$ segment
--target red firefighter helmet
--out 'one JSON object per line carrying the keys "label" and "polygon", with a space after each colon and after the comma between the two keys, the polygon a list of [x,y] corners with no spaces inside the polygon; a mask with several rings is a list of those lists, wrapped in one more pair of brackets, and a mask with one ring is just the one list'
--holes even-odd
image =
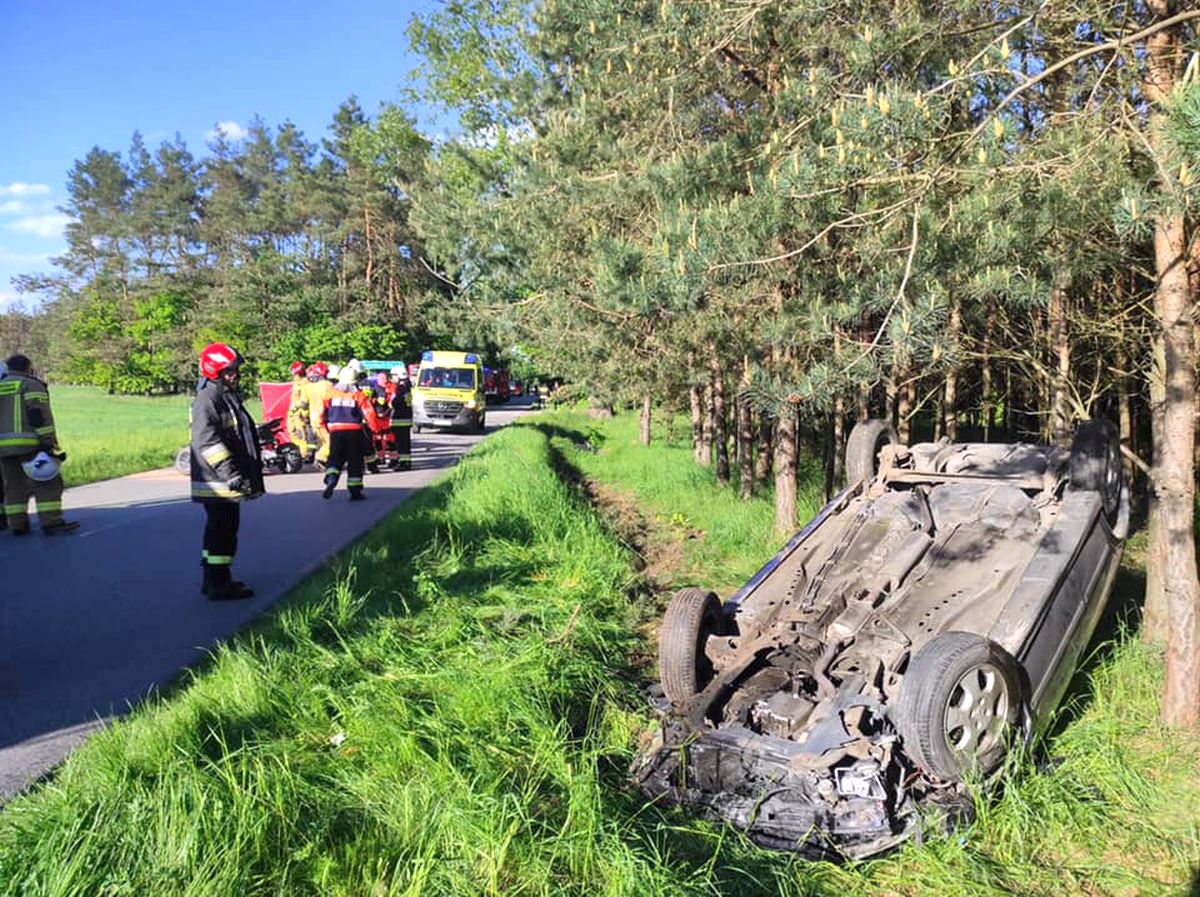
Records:
{"label": "red firefighter helmet", "polygon": [[294,376],[304,376],[306,372],[305,365],[300,361],[296,361],[291,364],[289,369],[291,374]]}
{"label": "red firefighter helmet", "polygon": [[242,356],[231,346],[221,343],[211,343],[200,352],[199,363],[200,373],[206,378],[216,380],[225,370],[238,368],[243,362]]}
{"label": "red firefighter helmet", "polygon": [[320,379],[325,379],[328,374],[328,366],[322,362],[316,362],[308,367],[307,374],[310,376],[316,375]]}

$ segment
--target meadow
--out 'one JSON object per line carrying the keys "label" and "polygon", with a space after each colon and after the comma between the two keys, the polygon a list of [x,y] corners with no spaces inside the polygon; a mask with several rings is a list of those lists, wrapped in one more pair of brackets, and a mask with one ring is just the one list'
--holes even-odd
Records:
{"label": "meadow", "polygon": [[[495,434],[241,635],[213,651],[210,661],[85,745],[55,775],[0,811],[0,893],[8,895],[646,895],[1190,894],[1200,882],[1200,745],[1164,732],[1156,721],[1162,658],[1136,638],[1137,544],[1124,568],[1104,636],[1094,645],[1057,724],[1032,752],[1015,758],[1003,793],[977,802],[978,821],[947,836],[932,836],[873,862],[839,865],[760,850],[733,830],[649,805],[630,785],[628,766],[639,737],[653,725],[644,692],[653,677],[651,633],[672,588],[693,583],[730,591],[776,549],[769,495],[744,504],[692,463],[689,445],[636,446],[636,419],[595,422],[567,412],[542,414]],[[801,488],[806,511],[820,504],[815,485]]]}
{"label": "meadow", "polygon": [[[51,404],[60,443],[69,456],[62,469],[65,485],[74,486],[171,465],[177,452],[189,439],[188,413],[192,398],[189,394],[155,397],[108,395],[98,387],[51,385]],[[247,400],[248,409],[257,421],[261,409],[258,399]]]}

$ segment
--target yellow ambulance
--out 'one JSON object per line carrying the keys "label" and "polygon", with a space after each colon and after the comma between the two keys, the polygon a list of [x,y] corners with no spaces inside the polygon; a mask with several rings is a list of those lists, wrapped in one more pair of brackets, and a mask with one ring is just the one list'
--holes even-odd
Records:
{"label": "yellow ambulance", "polygon": [[425,351],[422,355],[413,393],[413,429],[419,433],[422,427],[464,429],[481,432],[485,429],[486,403],[482,361],[477,353],[445,351]]}

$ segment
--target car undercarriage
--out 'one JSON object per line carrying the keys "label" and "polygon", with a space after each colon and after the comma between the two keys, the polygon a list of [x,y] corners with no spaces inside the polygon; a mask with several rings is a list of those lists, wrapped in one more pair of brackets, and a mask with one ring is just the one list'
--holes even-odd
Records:
{"label": "car undercarriage", "polygon": [[931,812],[954,817],[969,803],[963,783],[995,774],[1014,740],[1028,739],[1056,705],[1103,608],[1118,562],[1128,511],[1112,429],[1100,424],[1083,424],[1072,450],[1022,444],[928,443],[900,447],[888,425],[871,420],[856,427],[847,450],[850,485],[723,606],[713,593],[694,588],[677,592],[664,617],[660,642],[661,726],[635,763],[635,775],[644,793],[734,824],[763,846],[822,856],[871,856],[911,836]]}

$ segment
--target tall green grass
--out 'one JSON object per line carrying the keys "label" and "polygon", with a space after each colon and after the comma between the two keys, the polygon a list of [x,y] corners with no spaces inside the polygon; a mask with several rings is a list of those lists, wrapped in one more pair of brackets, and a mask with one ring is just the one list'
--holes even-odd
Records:
{"label": "tall green grass", "polygon": [[[188,413],[192,397],[188,395],[149,397],[107,395],[101,388],[51,385],[51,401],[60,443],[69,456],[63,467],[64,480],[68,487],[171,465],[177,452],[189,439]],[[247,406],[257,421],[261,409],[257,399],[247,401]]]}
{"label": "tall green grass", "polygon": [[[639,734],[651,726],[642,690],[651,674],[635,662],[646,652],[638,627],[656,613],[631,553],[563,478],[585,466],[613,490],[659,492],[638,502],[671,539],[674,513],[690,518],[683,563],[734,573],[753,569],[777,543],[749,522],[727,522],[737,498],[692,478],[690,456],[663,445],[657,464],[670,489],[639,467],[625,421],[596,425],[573,416],[546,416],[491,436],[442,481],[418,495],[263,622],[216,652],[210,664],[80,749],[51,780],[0,812],[0,893],[7,895],[388,895],[411,894],[763,895],[1184,893],[1200,860],[1196,745],[1162,733],[1154,719],[1160,660],[1124,631],[1095,655],[1045,753],[1058,761],[1041,772],[1026,758],[998,800],[980,803],[980,820],[963,832],[906,848],[882,861],[840,867],[758,850],[732,830],[648,805],[630,786],[626,769]],[[743,512],[770,522],[769,496]]]}

